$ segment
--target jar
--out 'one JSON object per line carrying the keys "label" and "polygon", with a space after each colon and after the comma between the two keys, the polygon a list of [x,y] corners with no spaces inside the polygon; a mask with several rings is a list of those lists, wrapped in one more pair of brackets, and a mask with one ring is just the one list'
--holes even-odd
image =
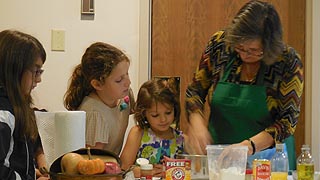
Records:
{"label": "jar", "polygon": [[141,165],[140,166],[140,180],[152,180],[152,175],[153,165],[151,164],[143,164]]}

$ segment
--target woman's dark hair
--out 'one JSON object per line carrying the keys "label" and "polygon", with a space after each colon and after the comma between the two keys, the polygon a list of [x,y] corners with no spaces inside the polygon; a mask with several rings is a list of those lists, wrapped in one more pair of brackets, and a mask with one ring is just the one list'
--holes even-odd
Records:
{"label": "woman's dark hair", "polygon": [[101,42],[96,42],[89,46],[82,57],[81,64],[77,65],[70,79],[70,83],[67,91],[64,97],[64,106],[69,110],[77,110],[81,103],[84,97],[90,94],[94,89],[90,82],[95,79],[103,83],[105,79],[110,75],[112,71],[120,62],[125,61],[129,62],[128,58],[122,51],[115,47],[109,44]]}
{"label": "woman's dark hair", "polygon": [[242,7],[234,18],[232,22],[226,30],[226,42],[232,49],[238,44],[248,40],[261,39],[263,47],[263,61],[267,64],[271,64],[275,62],[277,57],[281,54],[284,49],[284,46],[282,38],[283,35],[281,22],[278,14],[274,6],[269,3],[255,0],[249,2]]}
{"label": "woman's dark hair", "polygon": [[146,82],[142,85],[138,93],[137,98],[134,117],[138,124],[141,128],[148,127],[149,127],[149,124],[146,118],[145,114],[146,110],[152,107],[153,103],[159,103],[166,104],[174,108],[174,119],[173,123],[177,123],[176,124],[177,129],[179,127],[180,109],[180,104],[179,97],[177,93],[176,89],[174,89],[174,85],[167,81],[160,79],[154,79]]}
{"label": "woman's dark hair", "polygon": [[3,88],[6,93],[13,108],[13,112],[15,117],[15,126],[14,135],[21,138],[27,137],[34,141],[35,141],[38,136],[38,131],[35,118],[34,112],[32,108],[32,98],[30,94],[26,95],[21,85],[22,76],[24,72],[33,68],[35,64],[36,60],[41,59],[44,63],[46,59],[46,54],[45,50],[40,42],[34,37],[28,34],[21,32],[13,30],[5,30],[0,33],[0,88]]}

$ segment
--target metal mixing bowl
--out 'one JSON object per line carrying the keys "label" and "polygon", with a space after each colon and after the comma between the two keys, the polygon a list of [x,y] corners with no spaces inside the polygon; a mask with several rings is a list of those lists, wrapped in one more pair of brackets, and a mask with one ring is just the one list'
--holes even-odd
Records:
{"label": "metal mixing bowl", "polygon": [[191,161],[191,178],[194,179],[207,179],[209,178],[208,163],[207,156],[205,155],[196,155],[182,154],[178,154],[177,157],[179,159],[190,159]]}

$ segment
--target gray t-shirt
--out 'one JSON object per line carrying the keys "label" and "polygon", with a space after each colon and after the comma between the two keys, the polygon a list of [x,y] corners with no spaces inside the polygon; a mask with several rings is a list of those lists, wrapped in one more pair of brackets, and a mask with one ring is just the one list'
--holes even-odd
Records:
{"label": "gray t-shirt", "polygon": [[86,144],[93,146],[98,142],[105,144],[103,149],[113,152],[119,155],[123,144],[125,132],[128,125],[128,121],[130,113],[130,104],[128,104],[128,107],[124,109],[119,107],[125,102],[122,98],[116,107],[111,108],[106,105],[101,101],[88,96],[83,99],[81,106],[80,104],[79,110],[82,110],[86,112]]}

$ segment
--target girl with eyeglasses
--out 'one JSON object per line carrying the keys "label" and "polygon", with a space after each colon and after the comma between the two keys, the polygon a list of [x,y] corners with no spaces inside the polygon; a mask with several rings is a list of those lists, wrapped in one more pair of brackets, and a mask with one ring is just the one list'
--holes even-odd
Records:
{"label": "girl with eyeglasses", "polygon": [[46,167],[43,151],[34,113],[31,92],[41,80],[42,67],[46,59],[46,54],[45,50],[39,41],[34,37],[25,33],[13,30],[5,30],[0,33],[0,179],[13,180],[17,179],[28,180],[35,180],[33,179],[43,180],[50,179],[40,173],[36,175],[35,163],[40,167]]}

